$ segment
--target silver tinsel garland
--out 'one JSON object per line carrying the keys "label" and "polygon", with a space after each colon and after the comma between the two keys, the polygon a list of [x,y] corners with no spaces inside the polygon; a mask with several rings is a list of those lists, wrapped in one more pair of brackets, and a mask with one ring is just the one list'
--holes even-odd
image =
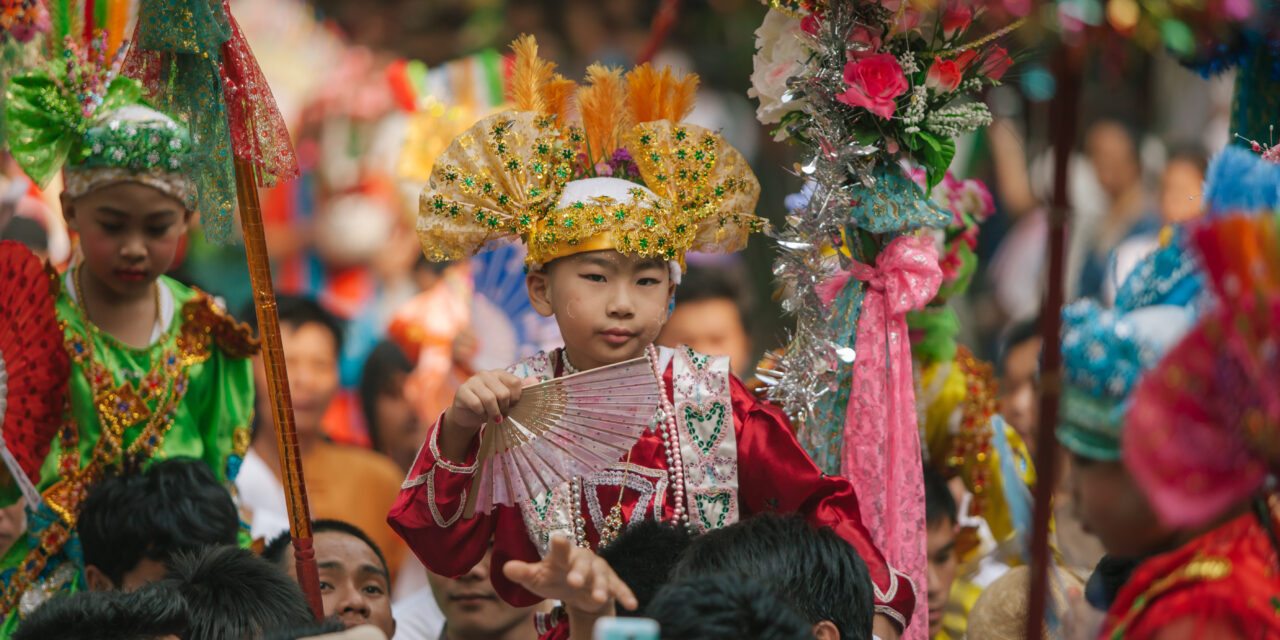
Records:
{"label": "silver tinsel garland", "polygon": [[785,407],[801,425],[806,423],[814,406],[838,387],[837,369],[852,362],[856,355],[851,345],[839,343],[829,322],[829,308],[820,295],[819,286],[839,268],[849,268],[849,259],[838,250],[844,243],[850,222],[849,211],[859,200],[858,190],[874,187],[876,178],[871,171],[886,158],[878,147],[863,145],[856,139],[848,107],[835,98],[847,88],[842,75],[855,26],[883,23],[886,10],[876,3],[836,2],[825,13],[815,35],[804,34],[808,48],[814,52],[812,75],[791,79],[783,102],[803,97],[804,105],[791,128],[794,137],[805,145],[806,161],[795,169],[810,194],[804,206],[788,213],[784,224],[771,232],[779,247],[773,273],[783,291],[782,308],[796,317],[796,328],[780,362],[771,370],[759,373],[770,386],[769,398]]}

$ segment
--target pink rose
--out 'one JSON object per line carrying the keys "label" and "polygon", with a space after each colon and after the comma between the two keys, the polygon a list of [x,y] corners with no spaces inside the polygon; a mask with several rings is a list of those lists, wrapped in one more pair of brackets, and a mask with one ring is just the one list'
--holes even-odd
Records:
{"label": "pink rose", "polygon": [[982,74],[994,81],[999,81],[1013,63],[1005,48],[998,46],[994,46],[990,51],[984,61],[981,70]]}
{"label": "pink rose", "polygon": [[972,20],[972,10],[967,3],[955,2],[950,2],[943,12],[941,20],[944,37],[949,39],[968,28]]}
{"label": "pink rose", "polygon": [[896,13],[899,9],[903,0],[881,0],[880,4],[887,10],[892,13]]}
{"label": "pink rose", "polygon": [[963,73],[955,60],[937,58],[927,71],[925,86],[939,93],[951,92],[957,89],[961,82]]}
{"label": "pink rose", "polygon": [[847,63],[844,68],[844,78],[850,89],[836,96],[838,100],[851,106],[864,108],[883,118],[888,119],[892,116],[896,108],[896,98],[908,90],[908,83],[900,65],[892,54],[882,53]]}
{"label": "pink rose", "polygon": [[814,13],[804,17],[801,21],[800,26],[801,30],[810,35],[815,36],[818,34],[822,19],[820,13]]}
{"label": "pink rose", "polygon": [[851,61],[871,56],[879,52],[882,42],[879,29],[873,30],[863,26],[856,26],[850,36],[850,45],[847,51],[847,59]]}

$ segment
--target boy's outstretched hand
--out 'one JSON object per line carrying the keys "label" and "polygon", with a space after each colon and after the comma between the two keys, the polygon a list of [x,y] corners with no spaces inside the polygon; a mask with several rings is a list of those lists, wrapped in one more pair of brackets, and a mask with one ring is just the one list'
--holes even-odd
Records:
{"label": "boy's outstretched hand", "polygon": [[574,546],[566,536],[556,536],[551,539],[550,551],[540,562],[530,563],[514,560],[507,562],[503,568],[505,575],[531,592],[546,599],[561,600],[572,616],[576,608],[581,613],[611,615],[606,609],[614,602],[626,609],[633,610],[638,607],[637,599],[629,588],[603,559],[590,550]]}
{"label": "boy's outstretched hand", "polygon": [[519,400],[524,383],[520,378],[504,370],[489,370],[475,374],[459,387],[455,394],[453,404],[445,411],[438,443],[442,454],[448,459],[458,461],[466,457],[467,449],[475,435],[486,422],[495,424],[501,421],[504,414]]}

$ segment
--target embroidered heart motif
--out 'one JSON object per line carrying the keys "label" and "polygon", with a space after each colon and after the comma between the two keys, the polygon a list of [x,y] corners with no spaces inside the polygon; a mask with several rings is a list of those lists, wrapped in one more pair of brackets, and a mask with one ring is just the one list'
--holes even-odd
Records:
{"label": "embroidered heart motif", "polygon": [[[705,494],[700,493],[694,496],[700,520],[705,530],[717,529],[724,526],[731,507],[731,502],[733,498],[733,493],[729,491],[720,491],[715,493]],[[708,517],[708,512],[715,508],[718,512],[714,526]]]}
{"label": "embroidered heart motif", "polygon": [[[691,406],[684,407],[684,418],[686,428],[690,435],[693,442],[704,455],[708,454],[719,442],[726,423],[726,406],[721,402],[715,400],[706,411],[701,411]],[[708,438],[704,440],[701,434],[708,434]]]}

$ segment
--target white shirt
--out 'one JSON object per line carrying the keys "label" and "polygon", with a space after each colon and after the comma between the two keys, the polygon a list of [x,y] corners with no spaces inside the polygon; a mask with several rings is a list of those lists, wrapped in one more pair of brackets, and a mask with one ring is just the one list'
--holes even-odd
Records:
{"label": "white shirt", "polygon": [[396,623],[396,632],[392,640],[438,640],[445,623],[444,617],[429,586],[396,602],[392,607],[392,613]]}

